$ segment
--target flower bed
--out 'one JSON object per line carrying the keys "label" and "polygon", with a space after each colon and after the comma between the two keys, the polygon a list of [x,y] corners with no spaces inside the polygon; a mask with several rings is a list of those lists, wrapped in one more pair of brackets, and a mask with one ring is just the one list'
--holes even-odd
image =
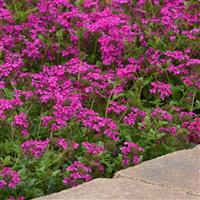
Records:
{"label": "flower bed", "polygon": [[69,188],[98,177],[110,177],[118,170],[135,165],[143,161],[181,149],[188,148],[200,143],[200,86],[199,33],[199,21],[198,2],[194,0],[136,0],[22,0],[18,1],[0,0],[0,137],[0,199],[30,199]]}

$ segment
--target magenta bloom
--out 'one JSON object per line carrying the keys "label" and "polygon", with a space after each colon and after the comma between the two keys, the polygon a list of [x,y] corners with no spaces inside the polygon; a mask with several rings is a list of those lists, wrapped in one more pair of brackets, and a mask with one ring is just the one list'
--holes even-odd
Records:
{"label": "magenta bloom", "polygon": [[72,142],[72,146],[74,150],[75,150],[79,148],[79,144],[75,142]]}
{"label": "magenta bloom", "polygon": [[25,198],[26,197],[22,196],[16,198],[12,196],[11,196],[7,199],[10,200],[25,200]]}
{"label": "magenta bloom", "polygon": [[91,175],[92,171],[89,167],[85,166],[82,162],[76,161],[73,164],[66,168],[67,176],[64,178],[63,183],[72,187],[72,186],[76,186],[80,184],[81,183],[89,181],[92,179]]}
{"label": "magenta bloom", "polygon": [[164,99],[172,94],[171,90],[171,86],[170,84],[166,84],[162,82],[158,81],[157,82],[153,82],[151,83],[152,89],[150,89],[150,93],[155,94],[159,94],[161,99],[164,100]]}
{"label": "magenta bloom", "polygon": [[20,179],[19,173],[15,171],[8,167],[4,167],[0,172],[0,189],[5,188],[3,187],[8,186],[10,188],[14,188],[19,184],[21,180]]}
{"label": "magenta bloom", "polygon": [[128,115],[125,116],[123,120],[125,124],[130,125],[130,126],[136,124],[138,122],[142,121],[146,115],[147,114],[143,111],[142,111],[135,107],[133,107],[132,106],[131,111]]}
{"label": "magenta bloom", "polygon": [[200,144],[200,117],[198,117],[193,120],[195,121],[189,122],[184,122],[182,126],[182,127],[187,129],[188,131],[189,132],[187,138],[188,136],[188,140],[195,144]]}
{"label": "magenta bloom", "polygon": [[27,115],[25,113],[21,112],[21,113],[17,115],[16,114],[12,123],[12,125],[16,125],[20,127],[22,130],[22,134],[23,136],[27,136],[28,134],[28,129],[29,123],[28,125]]}
{"label": "magenta bloom", "polygon": [[176,135],[177,131],[177,127],[173,126],[171,127],[163,127],[159,128],[159,131],[162,132],[173,135]]}
{"label": "magenta bloom", "polygon": [[139,155],[144,152],[144,149],[136,144],[132,142],[124,142],[124,144],[121,148],[121,150],[123,157],[123,165],[127,166],[130,165],[134,165],[138,164],[141,160]]}
{"label": "magenta bloom", "polygon": [[108,112],[112,112],[118,114],[125,112],[127,110],[127,106],[119,104],[119,103],[112,101],[111,101],[109,106],[107,110]]}
{"label": "magenta bloom", "polygon": [[57,141],[57,143],[56,143],[58,147],[62,148],[63,149],[67,149],[68,145],[66,140],[63,138],[58,138]]}
{"label": "magenta bloom", "polygon": [[49,139],[43,141],[39,140],[29,140],[21,144],[21,148],[22,148],[24,154],[31,157],[39,158],[45,153],[46,149],[49,144]]}
{"label": "magenta bloom", "polygon": [[[77,185],[98,177],[112,176],[115,170],[140,163],[143,157],[147,159],[179,149],[179,140],[182,147],[187,147],[193,144],[200,144],[200,109],[199,105],[200,75],[200,64],[198,44],[200,34],[198,0],[78,0],[0,0],[0,152],[0,187],[0,199],[24,200],[23,194],[28,198],[34,198],[40,194],[45,194]],[[23,176],[20,184],[19,172]],[[64,186],[58,183],[63,180]]]}
{"label": "magenta bloom", "polygon": [[82,144],[86,149],[87,153],[92,154],[99,154],[103,152],[104,152],[104,148],[101,146],[95,145],[97,144],[87,142],[83,142]]}
{"label": "magenta bloom", "polygon": [[155,108],[151,114],[151,116],[153,119],[162,120],[160,121],[164,120],[168,121],[172,121],[173,119],[172,115],[167,112],[168,111],[163,110],[160,108]]}

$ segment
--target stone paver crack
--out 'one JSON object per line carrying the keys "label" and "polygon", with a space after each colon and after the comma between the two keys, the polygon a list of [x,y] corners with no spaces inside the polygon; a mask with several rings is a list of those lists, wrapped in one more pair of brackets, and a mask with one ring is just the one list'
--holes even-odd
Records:
{"label": "stone paver crack", "polygon": [[37,200],[101,200],[200,200],[200,145],[193,149],[178,151],[152,160],[144,162],[138,165],[117,172],[112,179],[99,178],[81,185],[77,187],[66,190],[47,196],[38,198]]}
{"label": "stone paver crack", "polygon": [[170,189],[170,190],[183,192],[189,195],[193,196],[200,197],[200,194],[199,193],[195,193],[191,191],[182,190],[182,189],[175,187],[173,187],[169,185],[156,183],[156,182],[149,181],[144,179],[136,178],[125,176],[118,174],[117,174],[112,178],[122,178],[134,181],[138,181],[149,185],[154,185],[159,186],[163,188]]}

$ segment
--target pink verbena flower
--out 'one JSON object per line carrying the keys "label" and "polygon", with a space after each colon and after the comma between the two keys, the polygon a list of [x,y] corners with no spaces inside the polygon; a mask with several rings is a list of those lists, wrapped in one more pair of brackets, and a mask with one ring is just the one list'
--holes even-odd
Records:
{"label": "pink verbena flower", "polygon": [[111,101],[107,110],[108,112],[112,112],[118,114],[125,112],[127,108],[127,106],[119,104],[119,103],[112,101]]}
{"label": "pink verbena flower", "polygon": [[49,139],[43,140],[45,141],[37,140],[31,140],[33,139],[29,140],[21,144],[21,148],[22,148],[24,154],[31,157],[39,158],[45,153],[46,149],[49,144]]}
{"label": "pink verbena flower", "polygon": [[28,126],[27,115],[25,113],[21,112],[21,113],[17,115],[16,114],[12,123],[12,125],[16,125],[20,126],[24,128],[28,128]]}
{"label": "pink verbena flower", "polygon": [[1,80],[0,83],[0,89],[4,89],[6,86],[5,87],[5,82]]}
{"label": "pink verbena flower", "polygon": [[159,131],[162,132],[167,133],[172,135],[176,135],[177,129],[178,128],[174,126],[172,127],[163,127],[159,128]]}
{"label": "pink verbena flower", "polygon": [[10,188],[15,188],[20,182],[20,178],[19,173],[13,170],[9,167],[4,167],[0,172],[0,188],[5,188],[3,187],[8,186]]}
{"label": "pink verbena flower", "polygon": [[79,148],[79,144],[73,141],[72,144],[72,148],[75,150]]}
{"label": "pink verbena flower", "polygon": [[7,184],[5,180],[0,180],[0,189],[3,189]]}
{"label": "pink verbena flower", "polygon": [[63,149],[67,149],[68,145],[66,140],[63,138],[58,138],[56,143],[58,147],[59,147]]}
{"label": "pink verbena flower", "polygon": [[18,99],[10,99],[12,100],[8,99],[0,99],[0,118],[2,119],[6,119],[7,115],[6,116],[6,111],[13,108],[17,105],[20,105],[21,103],[22,102]]}
{"label": "pink verbena flower", "polygon": [[136,144],[132,142],[124,142],[124,144],[121,148],[121,150],[123,157],[123,161],[122,161],[125,166],[127,166],[133,164],[138,164],[141,160],[139,154],[140,156],[140,153],[144,152],[144,149]]}
{"label": "pink verbena flower", "polygon": [[166,111],[161,109],[162,108],[155,108],[151,114],[151,117],[154,119],[161,120],[172,121],[173,119],[172,115],[170,114]]}
{"label": "pink verbena flower", "polygon": [[42,125],[44,126],[48,126],[51,120],[53,120],[53,117],[51,116],[43,116],[42,118],[41,116]]}
{"label": "pink verbena flower", "polygon": [[83,74],[90,71],[90,70],[94,69],[95,66],[94,65],[90,65],[85,62],[83,62],[78,58],[74,58],[72,59],[65,64],[66,68],[66,71],[69,73],[74,75]]}
{"label": "pink verbena flower", "polygon": [[87,0],[83,2],[83,7],[87,9],[89,8],[96,7],[98,5],[98,1],[94,0]]}
{"label": "pink verbena flower", "polygon": [[172,64],[168,67],[168,69],[167,70],[171,73],[175,75],[181,75],[188,74],[189,73],[188,68],[187,70],[184,64],[180,64],[176,66]]}
{"label": "pink verbena flower", "polygon": [[4,20],[9,22],[13,22],[14,21],[10,11],[6,9],[5,9],[0,6],[0,20]]}
{"label": "pink verbena flower", "polygon": [[117,125],[112,119],[108,118],[100,117],[98,113],[92,110],[88,109],[82,109],[80,113],[79,111],[78,117],[79,121],[85,126],[90,128],[98,133],[102,132],[102,130],[104,134],[110,138],[116,141],[120,138],[118,138],[119,133],[117,129],[118,129]]}
{"label": "pink verbena flower", "polygon": [[185,127],[188,131],[189,132],[187,138],[188,136],[188,140],[195,144],[200,144],[200,117],[196,117],[198,118],[195,118],[193,122],[186,122],[182,125],[184,129]]}
{"label": "pink verbena flower", "polygon": [[189,112],[181,111],[181,110],[177,113],[179,118],[181,121],[187,121],[192,119],[196,114],[193,112]]}
{"label": "pink verbena flower", "polygon": [[194,86],[198,89],[200,89],[200,73],[195,72],[191,72],[190,75],[182,77],[184,83],[189,86],[191,87]]}
{"label": "pink verbena flower", "polygon": [[92,171],[89,167],[85,166],[82,162],[78,161],[74,161],[74,163],[68,167],[66,168],[67,176],[64,178],[63,183],[72,187],[75,186],[79,185],[81,183],[89,181],[92,179],[91,175]]}
{"label": "pink verbena flower", "polygon": [[14,90],[15,92],[15,96],[14,94],[15,98],[25,97],[24,98],[26,99],[24,100],[29,100],[34,94],[34,92],[30,91],[25,91],[16,89]]}
{"label": "pink verbena flower", "polygon": [[133,125],[137,123],[138,121],[142,121],[146,115],[147,114],[143,111],[142,111],[135,107],[133,107],[132,106],[131,111],[127,116],[125,116],[123,120],[125,124],[129,125]]}
{"label": "pink verbena flower", "polygon": [[118,76],[122,79],[131,79],[135,80],[137,79],[136,72],[139,72],[141,69],[141,62],[133,58],[129,58],[129,60],[128,58],[129,64],[124,67],[118,68],[117,69],[117,76]]}
{"label": "pink verbena flower", "polygon": [[132,1],[128,0],[113,0],[112,3],[116,3],[121,4],[130,3]]}
{"label": "pink verbena flower", "polygon": [[150,89],[150,93],[155,94],[159,94],[162,100],[164,100],[164,99],[172,94],[171,87],[171,85],[170,84],[166,84],[162,82],[158,81],[157,82],[153,82],[151,83],[152,87],[152,89]]}
{"label": "pink verbena flower", "polygon": [[26,197],[22,196],[16,198],[12,196],[11,196],[7,199],[10,200],[25,200],[25,198]]}
{"label": "pink verbena flower", "polygon": [[10,53],[6,53],[5,59],[5,63],[4,63],[0,65],[0,78],[5,77],[7,77],[10,73],[18,70],[23,67],[24,63],[22,58],[20,54],[16,53],[14,53],[8,52]]}
{"label": "pink verbena flower", "polygon": [[104,148],[101,146],[96,145],[95,143],[83,142],[82,141],[82,145],[86,148],[87,153],[92,154],[99,154],[103,152],[104,152]]}
{"label": "pink verbena flower", "polygon": [[27,115],[25,113],[21,112],[20,114],[14,116],[14,119],[11,125],[16,125],[20,127],[21,129],[22,127],[22,134],[23,136],[27,136],[28,134],[28,127],[29,123],[28,125]]}

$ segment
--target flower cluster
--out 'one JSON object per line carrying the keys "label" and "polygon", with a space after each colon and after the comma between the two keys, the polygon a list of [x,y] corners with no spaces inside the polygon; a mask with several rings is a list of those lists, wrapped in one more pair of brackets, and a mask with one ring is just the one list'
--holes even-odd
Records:
{"label": "flower cluster", "polygon": [[93,111],[84,109],[83,111],[78,114],[79,119],[83,125],[92,129],[96,131],[96,132],[100,132],[103,131],[104,135],[105,135],[110,138],[116,141],[120,139],[118,137],[119,133],[117,129],[117,125],[112,119],[108,118],[100,117],[99,114]]}
{"label": "flower cluster", "polygon": [[43,141],[37,140],[28,140],[21,144],[21,148],[22,148],[24,154],[31,157],[39,158],[44,154],[49,143],[49,140],[48,139]]}
{"label": "flower cluster", "polygon": [[159,93],[157,94],[159,94],[161,99],[164,100],[164,99],[172,94],[171,90],[171,86],[168,84],[166,84],[158,81],[156,82],[151,82],[152,89],[150,89],[150,93],[155,94]]}
{"label": "flower cluster", "polygon": [[108,112],[112,112],[118,114],[125,112],[127,109],[128,108],[124,105],[122,105],[116,102],[112,101],[111,101],[107,110]]}
{"label": "flower cluster", "polygon": [[163,110],[160,108],[155,108],[151,114],[151,117],[154,119],[162,121],[163,120],[168,121],[172,121],[173,119],[172,115],[167,112],[168,111]]}
{"label": "flower cluster", "polygon": [[134,165],[138,164],[141,160],[140,159],[140,153],[145,151],[144,150],[144,149],[136,144],[132,142],[124,142],[124,144],[121,148],[121,150],[123,157],[123,162],[124,166],[128,166],[134,164]]}
{"label": "flower cluster", "polygon": [[16,198],[12,196],[11,196],[7,199],[10,200],[25,200],[25,198],[26,197],[22,196]]}
{"label": "flower cluster", "polygon": [[87,153],[92,154],[98,154],[104,152],[104,148],[101,146],[95,145],[97,144],[87,142],[83,142],[82,144],[84,148],[85,146]]}
{"label": "flower cluster", "polygon": [[0,159],[0,169],[7,165],[21,175],[21,183],[18,187],[10,189],[9,185],[13,171],[8,170],[7,175],[0,176],[0,198],[5,199],[31,199],[70,187],[98,177],[112,177],[114,172],[125,167],[137,164],[143,160],[147,160],[179,149],[188,148],[199,143],[200,63],[198,47],[199,33],[199,6],[197,1],[191,0],[136,0],[24,0],[16,1],[0,0],[0,38]]}
{"label": "flower cluster", "polygon": [[5,187],[14,188],[19,184],[21,180],[20,181],[20,177],[18,173],[19,172],[17,172],[13,170],[9,167],[4,167],[0,172],[0,189],[3,189]]}
{"label": "flower cluster", "polygon": [[158,130],[161,132],[163,132],[168,134],[175,135],[177,132],[177,127],[173,126],[174,127],[162,127]]}
{"label": "flower cluster", "polygon": [[146,113],[145,112],[138,109],[138,108],[133,107],[132,106],[131,111],[128,115],[124,117],[124,123],[131,126],[132,125],[133,125],[137,122],[143,121],[142,120],[146,115]]}
{"label": "flower cluster", "polygon": [[58,138],[56,143],[58,147],[59,147],[63,149],[67,149],[68,145],[66,140],[63,138]]}
{"label": "flower cluster", "polygon": [[200,144],[200,118],[198,117],[196,118],[195,119],[195,120],[189,123],[187,122],[186,121],[183,125],[184,128],[188,129],[188,137],[189,141],[191,141],[196,144]]}
{"label": "flower cluster", "polygon": [[74,161],[74,163],[66,168],[66,170],[68,174],[63,180],[64,184],[71,186],[76,186],[81,183],[84,182],[90,181],[92,178],[90,174],[92,173],[91,169],[83,164],[83,163],[78,161]]}
{"label": "flower cluster", "polygon": [[13,119],[12,125],[16,125],[20,127],[22,130],[22,134],[23,136],[27,136],[28,134],[28,124],[27,115],[25,113],[21,113],[19,114],[14,116],[14,121]]}

